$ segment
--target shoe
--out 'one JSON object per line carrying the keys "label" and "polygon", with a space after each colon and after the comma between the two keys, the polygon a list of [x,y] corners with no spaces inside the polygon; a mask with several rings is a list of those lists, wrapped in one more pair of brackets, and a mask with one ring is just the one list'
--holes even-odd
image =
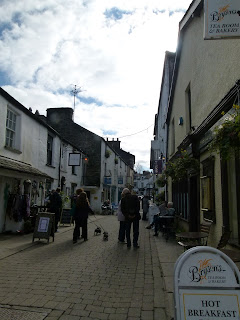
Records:
{"label": "shoe", "polygon": [[84,241],[88,241],[88,239],[86,238],[84,238]]}
{"label": "shoe", "polygon": [[118,240],[118,243],[123,244],[127,244],[125,243],[127,242],[123,241]]}
{"label": "shoe", "polygon": [[145,228],[147,229],[151,229],[153,227],[150,225]]}
{"label": "shoe", "polygon": [[141,246],[137,245],[132,246],[136,249],[141,248],[139,247]]}
{"label": "shoe", "polygon": [[157,238],[158,234],[156,233],[152,236],[156,236]]}
{"label": "shoe", "polygon": [[131,248],[131,244],[127,244],[127,248]]}
{"label": "shoe", "polygon": [[73,240],[73,244],[76,244],[77,242],[77,240]]}

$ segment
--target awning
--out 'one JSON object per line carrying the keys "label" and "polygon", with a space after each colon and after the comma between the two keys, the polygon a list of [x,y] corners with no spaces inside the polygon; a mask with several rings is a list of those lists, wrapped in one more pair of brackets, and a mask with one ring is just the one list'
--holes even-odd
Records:
{"label": "awning", "polygon": [[12,159],[6,157],[0,156],[0,168],[8,170],[16,171],[22,173],[28,173],[29,175],[45,177],[46,178],[51,178],[49,175],[33,167],[29,164],[25,163]]}

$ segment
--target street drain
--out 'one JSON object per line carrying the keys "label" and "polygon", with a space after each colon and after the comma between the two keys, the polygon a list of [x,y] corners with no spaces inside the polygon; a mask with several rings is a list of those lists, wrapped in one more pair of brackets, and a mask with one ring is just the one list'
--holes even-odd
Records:
{"label": "street drain", "polygon": [[0,319],[9,320],[43,320],[47,315],[47,313],[43,313],[27,311],[13,309],[7,308],[0,308]]}

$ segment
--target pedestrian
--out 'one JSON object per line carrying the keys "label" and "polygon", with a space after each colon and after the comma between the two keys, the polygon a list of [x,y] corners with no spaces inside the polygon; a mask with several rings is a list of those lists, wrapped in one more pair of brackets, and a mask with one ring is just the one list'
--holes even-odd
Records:
{"label": "pedestrian", "polygon": [[143,215],[142,220],[145,220],[146,222],[147,218],[146,217],[148,213],[149,207],[149,200],[148,196],[144,195],[143,200],[142,198],[142,203]]}
{"label": "pedestrian", "polygon": [[[75,220],[76,204],[77,198],[79,197],[80,193],[84,191],[82,188],[80,188],[76,190],[76,194],[75,192],[71,197],[71,212],[70,210],[71,216],[72,216],[75,223],[76,224]],[[80,239],[80,229],[79,227],[78,232],[79,232],[77,236],[77,239]]]}
{"label": "pedestrian", "polygon": [[158,236],[158,231],[162,229],[163,224],[169,224],[169,221],[160,217],[174,216],[175,214],[175,209],[173,207],[173,202],[168,202],[167,205],[168,206],[164,208],[165,203],[163,203],[162,209],[162,213],[160,210],[160,213],[158,217],[157,216],[154,222],[154,232],[155,230],[154,236]]}
{"label": "pedestrian", "polygon": [[133,224],[133,247],[135,248],[139,248],[138,242],[139,234],[139,220],[141,219],[140,212],[140,203],[138,198],[137,195],[134,195],[129,192],[125,194],[124,198],[122,198],[121,203],[121,208],[122,212],[125,217],[127,245],[128,248],[131,248],[131,227]]}
{"label": "pedestrian", "polygon": [[52,192],[50,196],[49,197],[49,211],[53,213],[55,213],[55,232],[58,232],[58,222],[59,224],[62,208],[62,199],[60,193],[60,188],[55,189],[57,190],[52,190]]}
{"label": "pedestrian", "polygon": [[124,198],[127,193],[130,193],[130,190],[128,188],[124,188],[121,195],[121,200],[119,201],[117,213],[118,220],[120,223],[119,232],[118,237],[119,243],[125,243],[126,232],[126,228],[125,217],[122,212],[121,207],[121,202],[123,198]]}
{"label": "pedestrian", "polygon": [[78,197],[76,201],[76,207],[74,219],[75,219],[75,226],[73,234],[73,243],[76,243],[78,238],[80,234],[80,226],[82,229],[82,238],[86,241],[88,240],[87,233],[87,229],[88,215],[90,213],[94,214],[93,210],[91,208],[88,200],[87,195],[85,192],[81,192]]}

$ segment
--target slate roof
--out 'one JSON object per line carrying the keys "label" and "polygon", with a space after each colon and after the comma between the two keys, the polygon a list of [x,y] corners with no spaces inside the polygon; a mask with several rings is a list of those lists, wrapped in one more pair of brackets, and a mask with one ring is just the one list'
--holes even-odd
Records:
{"label": "slate roof", "polygon": [[18,160],[13,160],[9,158],[1,156],[0,157],[0,168],[9,170],[16,171],[22,173],[28,173],[29,175],[45,177],[46,178],[51,178],[50,176],[43,172],[33,167],[29,164],[17,161]]}

